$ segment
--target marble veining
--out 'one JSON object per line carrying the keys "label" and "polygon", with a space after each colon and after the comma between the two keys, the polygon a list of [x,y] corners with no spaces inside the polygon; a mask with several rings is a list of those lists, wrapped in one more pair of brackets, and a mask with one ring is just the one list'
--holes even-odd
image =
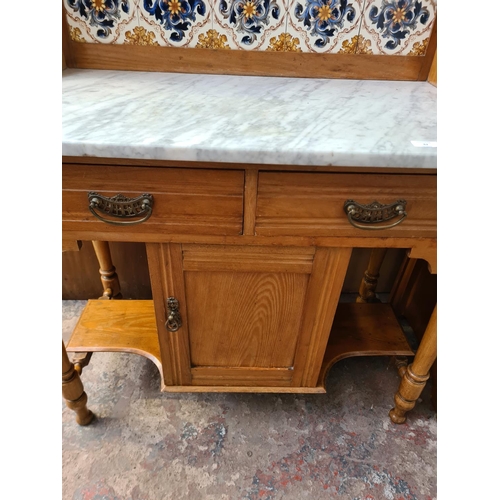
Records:
{"label": "marble veining", "polygon": [[295,165],[437,168],[437,148],[415,147],[410,141],[437,141],[436,88],[425,82],[370,81],[184,74],[66,69],[62,77],[62,154],[68,156],[119,157],[123,158]]}

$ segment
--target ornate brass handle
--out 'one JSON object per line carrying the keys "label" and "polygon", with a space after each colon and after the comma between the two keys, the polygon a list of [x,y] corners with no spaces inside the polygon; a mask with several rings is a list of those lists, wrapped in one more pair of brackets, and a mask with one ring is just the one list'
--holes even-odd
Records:
{"label": "ornate brass handle", "polygon": [[[368,230],[381,230],[391,228],[399,224],[407,217],[406,208],[406,200],[400,200],[388,205],[383,205],[375,201],[369,205],[362,205],[352,200],[347,200],[344,205],[344,210],[350,223],[356,228]],[[390,220],[398,216],[402,217],[395,222],[388,225],[376,225],[376,224]]]}
{"label": "ornate brass handle", "polygon": [[177,300],[173,297],[169,297],[167,300],[167,310],[168,316],[165,325],[165,327],[168,331],[173,332],[177,331],[182,325],[181,317],[179,311],[179,305]]}
{"label": "ornate brass handle", "polygon": [[[98,219],[108,224],[117,225],[135,225],[147,221],[152,214],[153,200],[153,196],[149,194],[144,194],[135,198],[129,198],[121,194],[117,194],[116,196],[109,198],[94,192],[88,192],[89,211]],[[102,214],[120,219],[128,219],[143,216],[140,220],[112,220],[102,217],[97,211],[101,212]]]}

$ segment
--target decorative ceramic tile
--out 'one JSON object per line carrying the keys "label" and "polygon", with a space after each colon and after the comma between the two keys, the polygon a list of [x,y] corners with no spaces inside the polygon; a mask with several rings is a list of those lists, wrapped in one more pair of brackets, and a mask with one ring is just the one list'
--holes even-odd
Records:
{"label": "decorative ceramic tile", "polygon": [[229,48],[233,49],[256,50],[277,50],[280,45],[280,40],[286,33],[286,17],[285,0],[214,0],[214,29],[218,35],[226,37]]}
{"label": "decorative ceramic tile", "polygon": [[156,34],[152,31],[148,31],[143,26],[137,26],[132,29],[125,32],[125,37],[124,44],[135,45],[149,45],[158,46],[160,45],[156,38]]}
{"label": "decorative ceramic tile", "polygon": [[436,0],[366,0],[360,33],[364,44],[364,50],[372,50],[366,53],[399,55],[424,56],[426,51],[436,13]]}
{"label": "decorative ceramic tile", "polygon": [[64,0],[71,39],[76,42],[99,43],[124,43],[126,39],[125,34],[128,31],[132,31],[139,26],[138,17],[138,0]]}
{"label": "decorative ceramic tile", "polygon": [[360,35],[354,35],[351,39],[346,39],[342,42],[342,46],[338,52],[338,53],[349,54],[373,54],[371,47],[371,41],[366,39]]}
{"label": "decorative ceramic tile", "polygon": [[288,33],[281,33],[281,35],[270,38],[268,47],[267,47],[266,51],[291,52],[302,52],[299,38],[295,37]]}
{"label": "decorative ceramic tile", "polygon": [[210,36],[208,32],[212,29],[213,17],[213,0],[139,0],[140,25],[146,33],[150,33],[158,44],[164,46],[187,47],[195,48],[201,35],[203,39]]}
{"label": "decorative ceramic tile", "polygon": [[327,52],[332,53],[349,51],[343,48],[343,42],[349,43],[352,38],[357,36],[359,32],[363,4],[363,0],[288,0],[287,17],[287,32],[293,40],[297,40],[295,46],[304,52]]}

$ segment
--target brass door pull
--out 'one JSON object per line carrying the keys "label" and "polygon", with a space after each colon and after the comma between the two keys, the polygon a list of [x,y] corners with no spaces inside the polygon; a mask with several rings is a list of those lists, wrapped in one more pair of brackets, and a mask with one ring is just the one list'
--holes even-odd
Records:
{"label": "brass door pull", "polygon": [[[375,201],[368,205],[362,205],[352,200],[347,200],[344,205],[344,210],[351,225],[359,229],[372,230],[382,230],[392,228],[399,224],[407,217],[406,208],[406,200],[400,200],[388,205],[383,205]],[[399,216],[401,217],[395,222],[388,225],[376,225]]]}
{"label": "brass door pull", "polygon": [[177,331],[182,325],[181,317],[179,311],[179,304],[177,300],[173,297],[169,297],[167,300],[167,312],[168,316],[165,325],[165,327],[168,331],[173,332]]}
{"label": "brass door pull", "polygon": [[[153,200],[153,196],[149,194],[144,194],[135,198],[129,198],[121,194],[117,194],[116,196],[109,198],[94,192],[88,192],[89,211],[97,218],[105,223],[115,225],[135,225],[147,221],[152,214]],[[118,219],[128,219],[143,216],[140,220],[115,220],[104,218],[97,211],[109,217],[115,217]]]}

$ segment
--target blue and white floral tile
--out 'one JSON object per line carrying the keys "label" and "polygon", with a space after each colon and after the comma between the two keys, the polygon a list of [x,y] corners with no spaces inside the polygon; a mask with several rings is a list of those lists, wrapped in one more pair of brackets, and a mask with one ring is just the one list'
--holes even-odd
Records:
{"label": "blue and white floral tile", "polygon": [[140,25],[148,37],[161,46],[195,48],[199,42],[200,36],[203,40],[212,28],[213,20],[213,0],[139,0]]}
{"label": "blue and white floral tile", "polygon": [[213,28],[216,35],[225,38],[227,47],[231,49],[256,50],[279,50],[280,42],[286,31],[286,17],[285,0],[214,0],[214,24]]}
{"label": "blue and white floral tile", "polygon": [[139,0],[64,0],[64,4],[71,38],[74,42],[120,44],[126,42],[126,33],[134,31],[139,25],[138,6]]}
{"label": "blue and white floral tile", "polygon": [[303,52],[333,53],[344,52],[349,52],[348,42],[352,44],[359,32],[364,0],[288,0],[287,13],[287,33],[298,49]]}
{"label": "blue and white floral tile", "polygon": [[436,0],[366,0],[359,37],[362,43],[358,43],[358,53],[362,53],[359,48],[362,47],[371,54],[418,56],[425,55],[432,30],[433,23],[436,16]]}

